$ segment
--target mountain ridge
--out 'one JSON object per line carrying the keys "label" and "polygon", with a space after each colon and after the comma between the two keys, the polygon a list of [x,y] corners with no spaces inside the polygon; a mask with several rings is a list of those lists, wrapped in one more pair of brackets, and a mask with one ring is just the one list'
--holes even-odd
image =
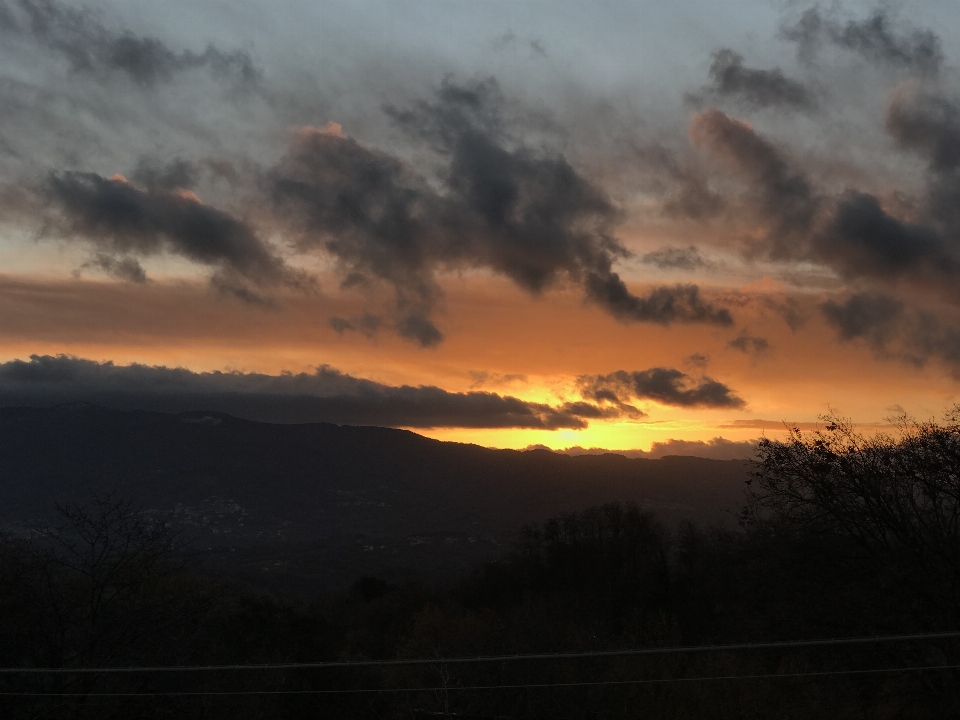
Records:
{"label": "mountain ridge", "polygon": [[503,450],[431,439],[403,429],[321,423],[271,424],[203,410],[174,413],[114,410],[90,404],[40,408],[0,408],[0,527],[17,534],[50,520],[56,503],[89,501],[93,495],[114,494],[179,525],[196,548],[230,563],[232,558],[283,555],[289,565],[309,556],[318,568],[344,566],[344,558],[358,556],[342,572],[410,570],[429,573],[452,566],[460,569],[500,554],[521,527],[561,514],[608,502],[634,502],[653,511],[669,525],[685,520],[717,522],[734,510],[747,478],[747,462],[676,456],[661,459],[627,458],[617,454],[569,456],[545,450]]}

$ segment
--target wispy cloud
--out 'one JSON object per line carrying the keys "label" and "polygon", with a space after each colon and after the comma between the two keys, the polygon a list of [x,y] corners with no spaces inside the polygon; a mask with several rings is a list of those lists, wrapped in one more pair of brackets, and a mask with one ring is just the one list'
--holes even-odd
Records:
{"label": "wispy cloud", "polygon": [[64,56],[74,72],[101,75],[112,73],[124,74],[136,83],[146,87],[174,80],[177,75],[191,70],[204,69],[233,83],[250,84],[257,82],[262,73],[246,50],[225,51],[212,44],[199,52],[187,49],[176,52],[159,38],[138,35],[128,30],[115,30],[108,27],[97,13],[89,9],[72,7],[54,0],[18,0],[0,2],[0,33],[26,38]]}

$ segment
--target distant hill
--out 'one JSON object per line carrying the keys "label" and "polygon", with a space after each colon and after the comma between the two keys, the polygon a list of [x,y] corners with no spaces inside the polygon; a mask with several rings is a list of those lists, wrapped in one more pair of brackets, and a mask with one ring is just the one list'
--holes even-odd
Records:
{"label": "distant hill", "polygon": [[49,519],[55,502],[89,499],[91,493],[114,492],[157,514],[170,515],[211,564],[258,583],[280,578],[307,586],[343,583],[364,572],[387,574],[449,572],[498,555],[521,526],[562,513],[614,500],[638,502],[671,524],[683,519],[714,521],[739,504],[748,463],[688,457],[630,459],[616,455],[567,456],[544,450],[515,451],[436,441],[404,430],[324,424],[280,425],[249,421],[214,412],[163,413],[114,411],[84,403],[46,408],[0,408],[0,526],[9,532],[28,533],[31,525]]}

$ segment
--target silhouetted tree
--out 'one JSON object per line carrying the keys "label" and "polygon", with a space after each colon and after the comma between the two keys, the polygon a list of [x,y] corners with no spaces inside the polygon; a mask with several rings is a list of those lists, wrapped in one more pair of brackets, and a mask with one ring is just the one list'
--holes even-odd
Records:
{"label": "silhouetted tree", "polygon": [[[196,634],[187,631],[188,619],[199,620],[203,609],[191,585],[182,574],[182,554],[177,552],[176,535],[166,522],[149,517],[124,500],[109,496],[94,496],[89,504],[70,503],[57,507],[59,521],[53,526],[39,528],[31,542],[5,537],[0,554],[4,586],[1,603],[6,611],[3,634],[12,640],[6,654],[10,666],[72,668],[171,663],[188,656]],[[21,690],[26,682],[35,690],[50,693],[87,693],[98,687],[140,688],[139,677],[111,678],[90,674],[62,674],[19,678]],[[76,707],[82,700],[69,700],[65,704]]]}
{"label": "silhouetted tree", "polygon": [[760,444],[748,502],[742,518],[749,531],[773,538],[803,538],[826,570],[840,562],[851,578],[867,583],[903,608],[923,611],[926,622],[952,627],[960,616],[960,406],[955,407],[941,423],[899,419],[897,434],[864,435],[848,421],[836,416],[825,417],[825,428],[807,435],[794,428],[786,442],[764,440]]}

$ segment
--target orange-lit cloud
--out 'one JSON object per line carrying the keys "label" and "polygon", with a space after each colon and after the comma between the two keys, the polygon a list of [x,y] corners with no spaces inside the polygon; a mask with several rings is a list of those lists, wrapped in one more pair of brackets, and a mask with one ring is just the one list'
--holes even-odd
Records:
{"label": "orange-lit cloud", "polygon": [[[7,360],[32,354],[67,352],[80,357],[215,370],[233,369],[271,373],[307,371],[326,363],[349,374],[393,385],[438,385],[452,392],[470,392],[479,372],[487,373],[485,390],[510,394],[527,401],[554,405],[579,400],[578,377],[654,367],[677,367],[693,375],[704,373],[723,381],[747,401],[744,409],[683,409],[641,399],[638,405],[649,417],[628,421],[590,420],[587,430],[433,430],[431,436],[510,447],[541,443],[554,447],[647,448],[651,442],[675,439],[706,440],[719,435],[735,440],[754,439],[759,431],[778,432],[780,420],[810,422],[832,407],[866,422],[880,422],[895,401],[921,417],[939,413],[952,396],[935,366],[907,371],[894,362],[875,362],[868,348],[836,342],[827,326],[817,320],[800,335],[762,304],[746,304],[738,313],[770,341],[770,354],[752,364],[726,346],[736,335],[732,330],[625,326],[584,306],[577,294],[559,291],[538,302],[502,280],[480,277],[446,281],[448,342],[428,354],[388,333],[367,337],[358,333],[338,334],[327,322],[328,317],[357,315],[365,311],[365,296],[347,293],[307,297],[294,293],[284,297],[278,309],[256,308],[214,293],[197,283],[155,283],[143,286],[76,280],[35,282],[7,277],[0,280],[0,357]],[[705,367],[684,364],[693,354],[705,358]],[[523,375],[526,383],[504,380]]]}

